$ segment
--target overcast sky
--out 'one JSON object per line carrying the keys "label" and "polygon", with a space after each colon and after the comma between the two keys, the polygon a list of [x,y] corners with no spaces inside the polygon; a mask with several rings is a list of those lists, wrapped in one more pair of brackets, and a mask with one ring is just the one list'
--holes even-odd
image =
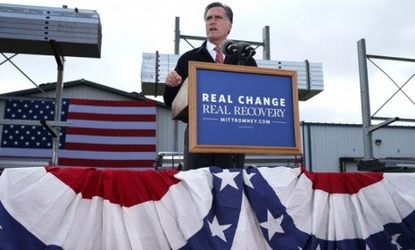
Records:
{"label": "overcast sky", "polygon": [[[307,101],[300,103],[300,120],[312,122],[361,123],[360,93],[357,52],[357,41],[365,37],[368,54],[409,58],[415,59],[415,22],[412,18],[415,8],[415,0],[292,0],[288,1],[276,0],[230,0],[222,2],[232,7],[234,13],[233,29],[229,38],[239,40],[262,41],[262,30],[264,26],[270,26],[271,60],[319,62],[323,64],[324,82],[324,91]],[[66,5],[70,8],[96,10],[101,17],[103,39],[101,59],[66,57],[64,77],[64,81],[85,79],[129,92],[140,92],[141,55],[146,52],[174,53],[174,21],[176,16],[180,16],[181,34],[204,36],[203,8],[212,1],[179,0],[167,1],[119,0],[115,1],[79,0],[66,1],[56,0],[22,0],[16,1],[0,0],[3,3],[58,7]],[[56,64],[52,56],[20,55],[12,60],[38,84],[56,81]],[[372,114],[398,89],[383,73],[368,62]],[[0,65],[0,93],[35,87],[8,63]],[[376,116],[415,118],[415,105],[399,92]],[[400,85],[415,73],[415,63],[378,60],[374,61]],[[403,89],[411,99],[415,102],[415,79],[412,79]],[[182,40],[180,51],[184,52],[192,48]],[[261,59],[263,50],[259,50],[255,58]]]}

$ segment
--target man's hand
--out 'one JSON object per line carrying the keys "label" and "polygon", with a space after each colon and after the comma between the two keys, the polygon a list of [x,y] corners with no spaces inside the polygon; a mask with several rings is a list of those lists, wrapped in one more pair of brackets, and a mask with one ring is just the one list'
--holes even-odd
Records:
{"label": "man's hand", "polygon": [[166,85],[170,87],[175,87],[181,84],[182,82],[182,78],[176,71],[172,71],[167,75],[166,80]]}

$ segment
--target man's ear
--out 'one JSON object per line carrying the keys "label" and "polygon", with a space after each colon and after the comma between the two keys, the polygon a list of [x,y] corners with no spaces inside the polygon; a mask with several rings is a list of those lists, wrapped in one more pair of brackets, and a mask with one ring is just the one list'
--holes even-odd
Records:
{"label": "man's ear", "polygon": [[231,31],[232,27],[232,23],[231,25],[230,23],[228,33],[227,34],[229,35]]}

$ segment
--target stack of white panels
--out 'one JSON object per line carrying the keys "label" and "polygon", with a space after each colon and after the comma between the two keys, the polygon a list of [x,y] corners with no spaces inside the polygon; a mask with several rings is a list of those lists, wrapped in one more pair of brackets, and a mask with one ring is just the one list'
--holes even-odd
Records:
{"label": "stack of white panels", "polygon": [[54,54],[50,41],[54,40],[58,46],[60,54],[64,56],[87,57],[99,58],[101,53],[101,42],[102,38],[100,17],[97,12],[92,10],[87,10],[30,6],[5,4],[0,4],[0,52],[50,55]]}
{"label": "stack of white panels", "polygon": [[299,98],[301,100],[307,100],[315,95],[319,93],[324,89],[322,63],[312,63],[305,61],[300,62],[288,61],[264,60],[257,60],[258,65],[259,67],[279,69],[296,71],[298,84]]}
{"label": "stack of white panels", "polygon": [[168,73],[174,69],[178,60],[180,56],[173,54],[159,54],[159,56],[157,59],[155,53],[143,53],[142,59],[141,80],[143,82],[155,83],[156,77],[156,62],[158,63],[159,77],[159,83],[165,83],[166,77]]}
{"label": "stack of white panels", "polygon": [[[305,61],[300,62],[288,61],[266,60],[257,60],[258,67],[288,70],[292,70],[297,72],[299,100],[305,101],[318,94],[324,89],[322,63],[312,63]],[[157,59],[155,53],[143,53],[142,58],[141,76],[142,88],[143,93],[149,95],[159,95],[163,93],[165,83],[166,75],[175,68],[179,55],[165,54],[160,54]],[[159,83],[156,87],[156,67],[158,63],[158,73],[159,75],[158,82]]]}

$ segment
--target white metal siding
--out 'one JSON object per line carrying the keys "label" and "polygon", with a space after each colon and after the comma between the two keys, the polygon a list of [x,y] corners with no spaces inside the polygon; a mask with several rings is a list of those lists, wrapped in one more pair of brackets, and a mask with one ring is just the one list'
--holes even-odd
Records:
{"label": "white metal siding", "polygon": [[[87,86],[75,86],[77,87],[72,87],[64,88],[64,90],[62,93],[63,98],[71,98],[86,99],[109,100],[115,100],[120,101],[131,100],[130,98],[120,95],[99,89]],[[50,92],[45,92],[50,96],[48,97],[54,98],[55,94],[55,91],[48,91]],[[47,97],[44,94],[40,93],[32,96],[36,97],[43,98]]]}
{"label": "white metal siding", "polygon": [[[171,118],[170,110],[162,107],[158,107],[157,110],[157,152],[170,152],[174,151],[175,146],[176,142],[174,140],[174,122]],[[184,132],[186,127],[185,123],[178,121],[178,141],[177,143],[179,152],[183,152],[184,144]]]}
{"label": "white metal siding", "polygon": [[[311,154],[311,165],[313,171],[319,172],[323,171],[334,172],[338,172],[340,168],[339,159],[342,157],[363,157],[363,132],[361,126],[352,125],[320,124],[308,124],[305,126],[310,126]],[[385,127],[374,132],[372,136],[373,142],[373,146],[374,158],[386,158],[390,157],[403,158],[415,158],[415,149],[414,145],[415,137],[415,127]],[[305,155],[306,159],[310,159],[309,151],[306,151]],[[382,141],[380,145],[376,145],[375,142],[377,139]],[[306,129],[305,134],[306,143],[308,143],[307,138],[308,134]],[[309,169],[310,166],[305,165]]]}
{"label": "white metal siding", "polygon": [[[415,128],[403,127],[388,127],[386,128],[380,129],[374,132],[372,136],[373,142],[373,147],[374,157],[379,158],[392,157],[396,157],[405,158],[410,157],[415,158]],[[377,139],[381,141],[380,145],[376,145],[375,142]]]}
{"label": "white metal siding", "polygon": [[362,140],[362,132],[360,127],[342,126],[318,125],[311,125],[310,131],[311,151],[311,166],[305,166],[308,168],[312,168],[313,171],[320,171],[337,172],[340,170],[339,165],[339,157],[360,157],[363,151]]}

